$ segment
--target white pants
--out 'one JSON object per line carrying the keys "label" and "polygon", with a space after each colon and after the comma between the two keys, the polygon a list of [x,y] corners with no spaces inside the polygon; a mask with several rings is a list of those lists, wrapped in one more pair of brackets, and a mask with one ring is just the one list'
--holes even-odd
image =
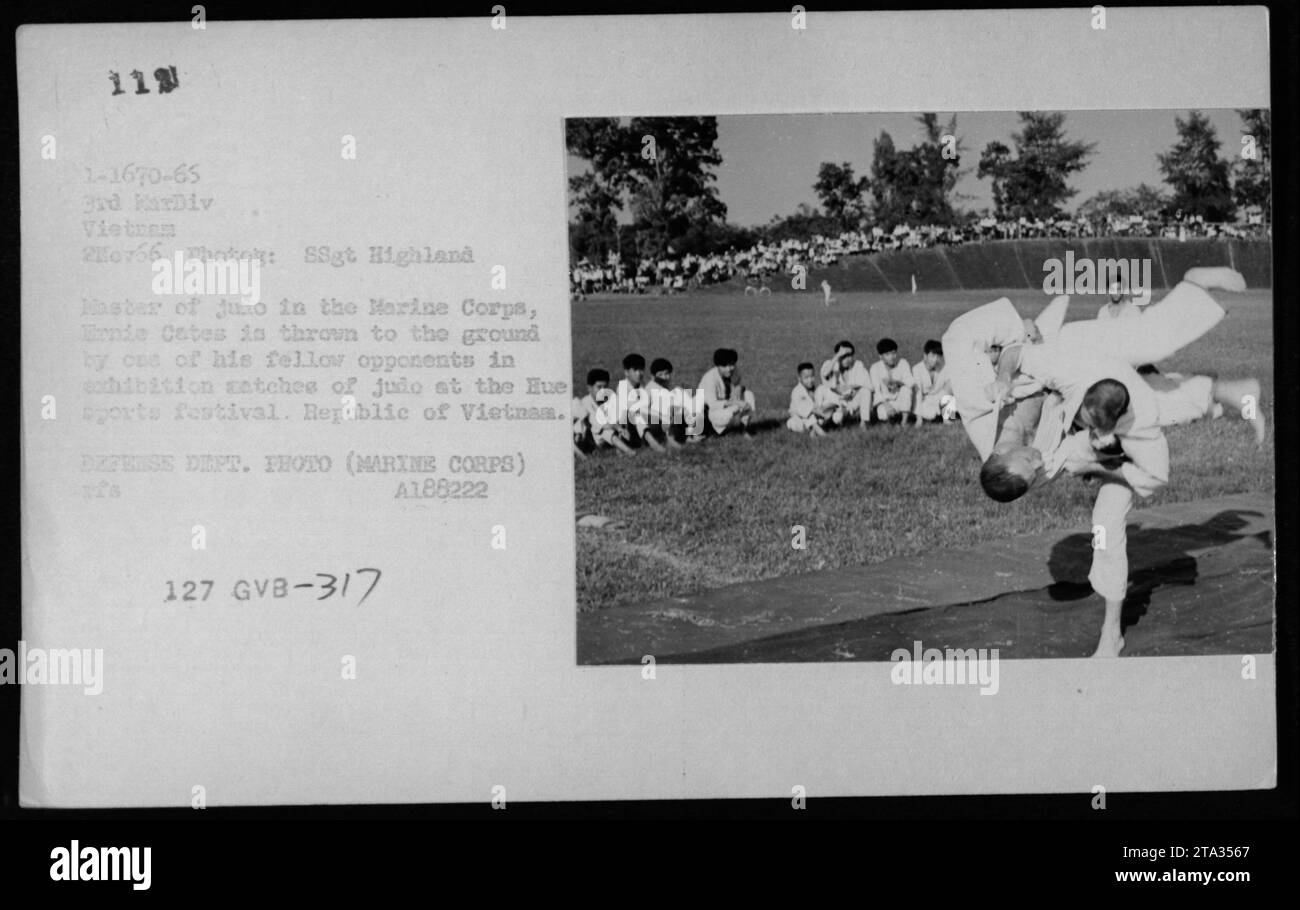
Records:
{"label": "white pants", "polygon": [[[1135,494],[1127,485],[1106,482],[1100,486],[1092,512],[1093,558],[1089,581],[1096,592],[1108,600],[1122,600],[1127,592],[1128,572],[1126,525]],[[1211,413],[1213,380],[1206,376],[1185,376],[1170,374],[1144,377],[1155,392],[1159,406],[1159,422],[1161,427],[1202,419]],[[1071,446],[1078,453],[1065,462],[1067,471],[1080,460],[1087,460],[1088,456],[1082,445]]]}
{"label": "white pants", "polygon": [[873,391],[869,388],[864,386],[850,396],[843,398],[845,409],[848,415],[867,419],[871,412],[873,397]]}
{"label": "white pants", "polygon": [[[738,407],[732,404],[724,404],[707,408],[707,416],[710,424],[716,433],[720,435],[730,428],[739,424],[743,419],[738,413]],[[755,399],[752,391],[746,389],[742,399],[749,407],[748,415],[752,415],[755,407]]]}
{"label": "white pants", "polygon": [[916,409],[916,413],[919,419],[924,420],[932,420],[939,417],[942,409],[943,404],[941,395],[930,395],[922,398],[917,404]]}
{"label": "white pants", "polygon": [[955,402],[952,395],[945,393],[933,393],[923,397],[917,403],[915,412],[921,420],[933,420],[942,417],[946,420],[955,419]]}
{"label": "white pants", "polygon": [[890,409],[894,412],[900,414],[912,413],[915,389],[914,387],[904,386],[891,396],[881,396],[877,395],[875,407],[877,419],[886,420],[891,416]]}
{"label": "white pants", "polygon": [[1206,290],[1186,282],[1180,282],[1158,302],[1147,307],[1138,317],[1118,320],[1085,320],[1064,324],[1056,337],[1074,354],[1082,352],[1103,359],[1119,360],[1135,366],[1162,361],[1202,337],[1223,319],[1225,311]]}
{"label": "white pants", "polygon": [[816,414],[801,418],[791,415],[787,420],[786,425],[791,431],[803,433],[810,432],[819,425],[824,427],[828,425],[835,426],[842,425],[845,415],[845,410],[837,407],[831,414],[819,421]]}
{"label": "white pants", "polygon": [[1133,491],[1127,485],[1107,482],[1100,485],[1092,513],[1092,533],[1093,559],[1088,579],[1095,592],[1109,601],[1123,600],[1127,592],[1128,567],[1126,531],[1127,518],[1133,504]]}
{"label": "white pants", "polygon": [[1190,423],[1211,415],[1214,406],[1213,395],[1213,378],[1206,376],[1187,376],[1174,373],[1144,377],[1154,392],[1157,401],[1160,427]]}

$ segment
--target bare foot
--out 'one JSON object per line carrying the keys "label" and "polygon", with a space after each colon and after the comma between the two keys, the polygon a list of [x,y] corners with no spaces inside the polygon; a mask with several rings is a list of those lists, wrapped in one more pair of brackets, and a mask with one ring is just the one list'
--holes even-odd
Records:
{"label": "bare foot", "polygon": [[1260,383],[1253,378],[1238,380],[1226,380],[1216,381],[1213,392],[1215,400],[1215,404],[1231,408],[1252,424],[1257,446],[1262,447],[1266,437],[1266,423],[1262,410],[1262,400]]}
{"label": "bare foot", "polygon": [[1118,657],[1123,649],[1125,644],[1123,637],[1121,636],[1114,638],[1104,635],[1092,657],[1096,658],[1113,657]]}

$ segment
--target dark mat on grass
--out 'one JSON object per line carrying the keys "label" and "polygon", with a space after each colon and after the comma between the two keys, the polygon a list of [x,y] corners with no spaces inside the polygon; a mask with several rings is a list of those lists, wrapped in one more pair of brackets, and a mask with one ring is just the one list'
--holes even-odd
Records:
{"label": "dark mat on grass", "polygon": [[[639,663],[649,653],[660,663],[888,660],[893,650],[922,640],[926,648],[999,648],[1001,658],[1084,657],[1095,647],[1103,606],[1085,583],[1091,556],[1091,535],[1075,530],[997,540],[975,548],[892,559],[877,564],[728,586],[690,597],[581,613],[578,617],[578,663]],[[1124,612],[1126,656],[1256,653],[1272,651],[1274,585],[1272,496],[1265,494],[1238,495],[1140,510],[1129,528],[1130,586]]]}

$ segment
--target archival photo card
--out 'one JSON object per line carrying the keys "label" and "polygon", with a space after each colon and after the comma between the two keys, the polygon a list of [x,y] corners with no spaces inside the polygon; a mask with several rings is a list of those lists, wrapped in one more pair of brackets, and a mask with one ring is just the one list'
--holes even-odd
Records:
{"label": "archival photo card", "polygon": [[22,630],[0,649],[0,683],[21,685],[20,802],[27,809],[748,799],[975,794],[1070,794],[1269,789],[1276,783],[1272,144],[1267,11],[1255,8],[828,12],[799,8],[765,14],[424,19],[226,22],[200,12],[172,22],[28,26],[17,31],[21,220]]}

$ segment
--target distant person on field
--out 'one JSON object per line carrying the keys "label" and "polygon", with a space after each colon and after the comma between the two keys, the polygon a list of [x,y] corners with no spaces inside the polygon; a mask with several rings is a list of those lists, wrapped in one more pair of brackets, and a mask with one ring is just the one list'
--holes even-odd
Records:
{"label": "distant person on field", "polygon": [[1109,288],[1109,302],[1100,307],[1096,318],[1100,320],[1123,319],[1139,316],[1142,312],[1133,301],[1131,296],[1122,285],[1115,283]]}

